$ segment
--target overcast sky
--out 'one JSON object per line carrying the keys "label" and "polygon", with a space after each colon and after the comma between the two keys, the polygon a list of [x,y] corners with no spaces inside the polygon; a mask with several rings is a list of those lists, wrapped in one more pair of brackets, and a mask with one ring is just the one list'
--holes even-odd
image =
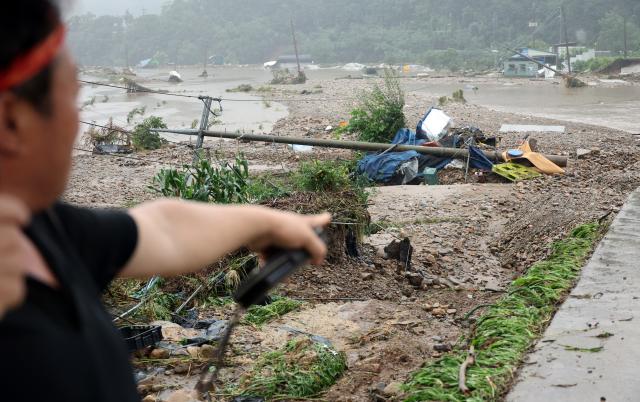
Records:
{"label": "overcast sky", "polygon": [[127,10],[134,15],[140,15],[144,12],[149,13],[158,13],[163,5],[167,0],[73,0],[71,8],[72,14],[83,14],[89,12],[98,15],[123,15]]}

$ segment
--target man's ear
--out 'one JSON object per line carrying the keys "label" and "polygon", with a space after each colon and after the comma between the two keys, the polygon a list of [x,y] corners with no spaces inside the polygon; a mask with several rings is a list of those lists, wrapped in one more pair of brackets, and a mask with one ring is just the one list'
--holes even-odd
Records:
{"label": "man's ear", "polygon": [[21,146],[21,142],[18,127],[16,123],[17,99],[12,93],[5,92],[0,94],[0,155],[14,155],[20,152]]}

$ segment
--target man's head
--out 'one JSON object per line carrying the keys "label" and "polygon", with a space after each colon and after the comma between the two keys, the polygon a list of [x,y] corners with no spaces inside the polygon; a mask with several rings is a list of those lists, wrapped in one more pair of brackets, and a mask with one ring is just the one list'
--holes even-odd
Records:
{"label": "man's head", "polygon": [[[4,38],[0,43],[0,193],[7,193],[18,197],[34,211],[44,209],[59,197],[64,189],[70,169],[72,148],[78,128],[76,68],[67,50],[63,47],[56,46],[54,37],[62,24],[59,10],[54,0],[21,0],[6,2],[0,15],[0,32]],[[17,71],[20,82],[8,84],[8,88],[2,88],[3,78]],[[50,51],[55,45],[53,57],[47,57],[47,47]],[[34,65],[38,66],[36,71],[25,75]],[[17,61],[21,61],[16,70]],[[43,58],[46,62],[41,66]]]}

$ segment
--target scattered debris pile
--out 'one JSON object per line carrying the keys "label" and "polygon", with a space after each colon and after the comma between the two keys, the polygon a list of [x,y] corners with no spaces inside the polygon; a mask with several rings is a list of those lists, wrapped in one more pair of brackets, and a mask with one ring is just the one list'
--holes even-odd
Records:
{"label": "scattered debris pile", "polygon": [[[564,170],[545,156],[536,151],[536,140],[529,140],[527,135],[517,148],[497,153],[498,138],[488,137],[480,129],[471,126],[455,129],[451,118],[441,109],[431,108],[420,121],[415,132],[405,128],[398,131],[388,150],[380,153],[367,155],[358,162],[358,171],[377,183],[394,185],[403,184],[438,184],[438,179],[433,179],[434,173],[445,168],[456,168],[464,170],[465,183],[469,181],[470,174],[477,178],[478,182],[486,181],[487,176],[494,173],[510,181],[516,181],[534,178],[541,174],[564,174]],[[425,155],[416,151],[392,152],[399,145],[406,145],[467,150],[458,154],[443,153],[443,156]],[[486,156],[492,151],[495,157],[492,161]]]}

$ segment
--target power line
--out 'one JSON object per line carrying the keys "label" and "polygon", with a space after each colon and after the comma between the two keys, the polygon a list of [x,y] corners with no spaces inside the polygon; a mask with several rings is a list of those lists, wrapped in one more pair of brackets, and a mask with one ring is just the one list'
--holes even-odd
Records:
{"label": "power line", "polygon": [[[282,102],[318,102],[341,101],[354,101],[358,98],[309,98],[311,99],[293,98],[289,99],[283,98],[280,99],[276,98],[269,98],[263,96],[264,99],[237,99],[216,97],[212,98],[214,101],[221,102],[223,101],[228,102],[261,102],[265,101]],[[203,100],[203,96],[178,94],[169,92],[146,89],[139,89],[135,92],[146,93],[150,93],[171,96]],[[127,87],[93,81],[79,80],[79,82],[91,85],[101,86],[120,89],[129,90]]]}
{"label": "power line", "polygon": [[[157,94],[171,96],[179,97],[196,99],[200,99],[200,96],[191,95],[177,94],[166,91],[161,91],[146,89],[136,89],[136,92]],[[122,86],[91,81],[81,80],[77,80],[79,82],[91,85],[101,86],[115,88],[119,89],[130,90],[130,88]]]}

